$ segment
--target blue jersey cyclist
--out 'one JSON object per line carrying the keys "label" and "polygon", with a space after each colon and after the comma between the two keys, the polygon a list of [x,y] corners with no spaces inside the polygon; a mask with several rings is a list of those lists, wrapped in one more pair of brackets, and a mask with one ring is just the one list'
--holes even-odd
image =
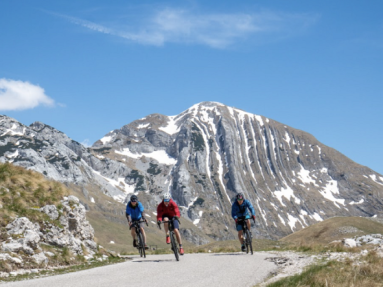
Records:
{"label": "blue jersey cyclist", "polygon": [[131,234],[133,238],[133,247],[137,247],[136,233],[135,228],[131,228],[133,221],[140,221],[140,223],[139,224],[145,245],[145,249],[149,249],[146,243],[146,235],[144,229],[144,221],[147,221],[146,220],[143,215],[144,208],[142,204],[138,200],[137,196],[136,195],[132,195],[126,207],[126,217],[129,223],[129,225],[131,230]]}
{"label": "blue jersey cyclist", "polygon": [[255,211],[252,205],[249,200],[245,200],[243,194],[239,192],[236,196],[236,200],[235,201],[232,205],[232,216],[235,221],[236,225],[236,229],[238,232],[238,237],[241,244],[241,247],[242,251],[245,251],[245,246],[243,240],[243,226],[242,224],[238,224],[238,220],[239,218],[244,219],[249,231],[251,231],[251,227],[250,218],[254,218],[252,219],[255,220]]}

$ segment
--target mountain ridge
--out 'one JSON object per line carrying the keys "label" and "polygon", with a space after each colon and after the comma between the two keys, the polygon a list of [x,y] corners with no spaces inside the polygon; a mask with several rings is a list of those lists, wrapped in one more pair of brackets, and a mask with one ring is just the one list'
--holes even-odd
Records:
{"label": "mountain ridge", "polygon": [[[50,144],[67,156],[67,164],[72,167],[74,183],[96,182],[102,191],[120,202],[124,202],[127,195],[135,193],[141,197],[149,210],[154,210],[163,192],[169,191],[180,206],[182,215],[193,222],[195,226],[214,240],[235,239],[230,214],[231,202],[236,193],[243,192],[252,202],[259,218],[252,232],[260,238],[280,238],[311,224],[333,216],[382,216],[383,177],[367,167],[361,166],[334,149],[322,144],[314,136],[263,116],[256,115],[215,102],[203,102],[195,105],[175,116],[152,114],[113,130],[88,148],[68,138],[54,137],[65,144]],[[8,130],[9,138],[20,136],[20,129],[10,129],[10,125],[1,128],[2,120],[0,118],[0,151],[8,148],[0,157],[0,161],[20,161],[19,149],[4,138]],[[59,165],[55,164],[62,181],[69,180]],[[56,173],[48,168],[48,177]]]}

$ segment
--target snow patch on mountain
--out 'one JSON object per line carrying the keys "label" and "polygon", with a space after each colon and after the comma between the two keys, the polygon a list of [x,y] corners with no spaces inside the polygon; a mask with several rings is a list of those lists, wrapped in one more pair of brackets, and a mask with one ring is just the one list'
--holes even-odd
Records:
{"label": "snow patch on mountain", "polygon": [[177,124],[177,120],[175,120],[176,116],[169,116],[168,118],[168,122],[166,126],[164,127],[160,127],[159,130],[163,131],[168,134],[171,135],[175,134],[175,133],[179,132],[180,129]]}
{"label": "snow patch on mountain", "polygon": [[123,155],[131,158],[138,159],[139,159],[144,156],[150,158],[154,159],[160,163],[168,165],[172,165],[176,164],[177,160],[171,157],[163,150],[159,150],[148,153],[134,153],[129,150],[129,148],[125,148],[121,151],[115,150],[115,153]]}

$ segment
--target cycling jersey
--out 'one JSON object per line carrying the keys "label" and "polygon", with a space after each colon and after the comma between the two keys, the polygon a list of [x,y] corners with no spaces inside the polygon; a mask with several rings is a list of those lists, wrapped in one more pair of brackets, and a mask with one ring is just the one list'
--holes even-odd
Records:
{"label": "cycling jersey", "polygon": [[158,205],[157,210],[157,220],[161,220],[163,219],[163,215],[168,215],[169,219],[173,218],[175,216],[180,217],[180,212],[178,207],[176,203],[175,203],[171,198],[167,207],[166,207],[163,201]]}
{"label": "cycling jersey", "polygon": [[130,216],[132,220],[132,221],[136,221],[141,219],[142,218],[142,214],[144,210],[144,208],[141,202],[137,202],[137,205],[133,207],[131,204],[130,200],[126,208],[126,214]]}
{"label": "cycling jersey", "polygon": [[249,216],[249,209],[251,213],[251,215],[255,215],[255,211],[252,205],[249,200],[244,200],[242,204],[240,206],[237,200],[232,205],[232,215],[233,219],[237,219],[239,217],[244,217]]}

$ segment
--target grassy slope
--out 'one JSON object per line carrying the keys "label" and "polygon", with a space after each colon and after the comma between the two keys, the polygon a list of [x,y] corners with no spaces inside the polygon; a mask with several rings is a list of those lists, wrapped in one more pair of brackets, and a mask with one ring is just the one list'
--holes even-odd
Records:
{"label": "grassy slope", "polygon": [[0,162],[0,204],[3,208],[0,208],[0,228],[3,228],[17,216],[21,217],[24,216],[34,222],[51,221],[48,216],[36,209],[48,204],[58,206],[60,205],[60,201],[64,196],[69,194],[69,190],[65,186],[60,183],[45,179],[43,175],[8,163],[2,164]]}
{"label": "grassy slope", "polygon": [[[285,237],[280,240],[282,242],[287,242],[301,244],[327,244],[331,242],[336,240],[340,240],[344,238],[349,238],[362,235],[379,233],[383,235],[383,224],[376,222],[366,218],[358,217],[335,217],[323,221],[314,225],[310,226],[299,231],[289,235]],[[345,227],[352,227],[358,229],[358,231],[351,233],[341,233],[339,229]]]}

